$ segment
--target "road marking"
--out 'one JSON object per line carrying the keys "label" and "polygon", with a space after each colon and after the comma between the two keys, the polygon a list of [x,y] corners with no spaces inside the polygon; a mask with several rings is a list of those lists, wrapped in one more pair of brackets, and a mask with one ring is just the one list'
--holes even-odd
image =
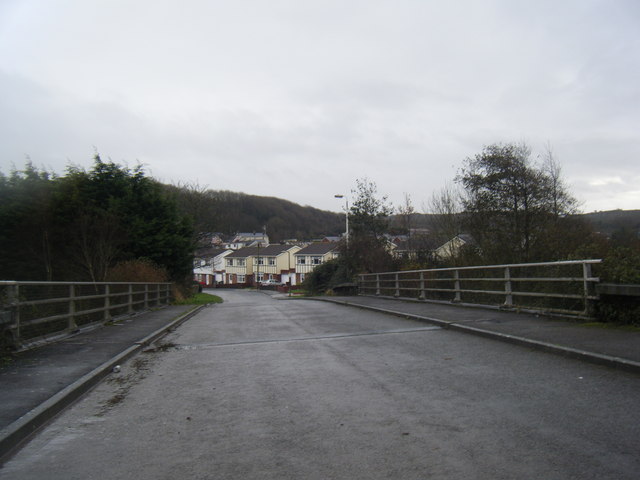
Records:
{"label": "road marking", "polygon": [[313,341],[329,339],[335,339],[368,336],[373,336],[421,332],[439,330],[443,329],[438,326],[406,329],[400,329],[373,331],[349,333],[328,334],[304,337],[297,337],[281,339],[252,340],[233,342],[193,344],[176,345],[171,348],[173,350],[193,350],[231,346],[246,345],[252,345],[272,343],[283,343],[305,341]]}

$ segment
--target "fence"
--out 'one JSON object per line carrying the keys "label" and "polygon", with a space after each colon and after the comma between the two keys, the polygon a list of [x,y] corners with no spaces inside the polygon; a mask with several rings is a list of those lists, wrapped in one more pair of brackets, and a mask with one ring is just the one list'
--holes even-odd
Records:
{"label": "fence", "polygon": [[449,268],[377,273],[359,275],[359,293],[366,295],[389,296],[424,300],[498,306],[507,309],[519,309],[580,316],[590,316],[592,302],[598,299],[594,286],[600,280],[592,275],[592,265],[600,263],[600,259],[586,260]]}
{"label": "fence", "polygon": [[4,345],[16,349],[28,348],[32,344],[67,335],[80,329],[108,322],[118,317],[157,306],[168,304],[171,300],[171,283],[108,283],[30,282],[0,281],[0,331],[3,336],[1,340]]}

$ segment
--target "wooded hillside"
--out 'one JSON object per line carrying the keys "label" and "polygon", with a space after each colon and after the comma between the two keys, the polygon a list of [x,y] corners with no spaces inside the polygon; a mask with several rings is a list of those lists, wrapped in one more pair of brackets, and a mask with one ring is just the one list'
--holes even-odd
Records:
{"label": "wooded hillside", "polygon": [[239,232],[260,232],[265,229],[272,243],[294,238],[300,240],[307,241],[329,235],[338,235],[344,231],[345,225],[344,215],[298,204],[278,198],[258,196],[235,192],[203,189],[204,188],[165,186],[176,196],[178,205],[182,213],[192,218],[195,232],[217,232],[229,235]]}

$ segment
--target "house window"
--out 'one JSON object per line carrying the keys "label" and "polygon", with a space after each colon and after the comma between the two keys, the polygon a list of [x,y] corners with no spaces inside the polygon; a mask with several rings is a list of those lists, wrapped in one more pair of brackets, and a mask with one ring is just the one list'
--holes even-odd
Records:
{"label": "house window", "polygon": [[320,256],[315,256],[311,257],[311,263],[314,265],[318,265],[322,263],[322,257]]}
{"label": "house window", "polygon": [[238,259],[237,261],[237,265],[240,266],[245,266],[245,261],[246,263],[245,259]]}
{"label": "house window", "polygon": [[256,257],[255,264],[258,265],[264,265],[264,258],[262,257]]}
{"label": "house window", "polygon": [[262,282],[264,278],[264,274],[262,273],[258,273],[257,276],[257,280],[258,282]]}
{"label": "house window", "polygon": [[245,283],[245,275],[239,275],[241,274],[237,275],[237,283]]}
{"label": "house window", "polygon": [[227,266],[233,266],[233,259],[227,259],[226,262],[227,262]]}
{"label": "house window", "polygon": [[300,265],[305,265],[305,257],[300,256],[298,257],[297,258],[297,263]]}
{"label": "house window", "polygon": [[277,265],[276,264],[276,258],[274,257],[268,257],[268,265],[273,266]]}

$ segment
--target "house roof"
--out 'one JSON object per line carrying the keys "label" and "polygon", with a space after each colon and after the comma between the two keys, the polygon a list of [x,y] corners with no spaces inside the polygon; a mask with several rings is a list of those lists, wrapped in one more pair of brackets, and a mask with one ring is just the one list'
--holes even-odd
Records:
{"label": "house roof", "polygon": [[258,232],[252,232],[254,233],[248,232],[238,232],[234,237],[232,241],[234,242],[241,241],[251,241],[259,239],[267,238],[267,237],[266,233]]}
{"label": "house roof", "polygon": [[313,243],[303,248],[294,254],[297,255],[323,255],[329,252],[337,249],[337,244],[333,243],[328,243]]}
{"label": "house roof", "polygon": [[432,237],[425,235],[417,235],[415,236],[409,236],[406,240],[400,241],[395,242],[396,247],[396,252],[414,252],[422,250],[430,250],[434,249],[439,246],[436,240]]}
{"label": "house roof", "polygon": [[281,254],[294,247],[295,246],[289,245],[272,244],[264,247],[245,247],[235,251],[227,256],[227,258],[245,258],[255,256],[277,256]]}
{"label": "house roof", "polygon": [[477,243],[473,237],[469,234],[468,234],[463,233],[456,236],[461,239],[465,244],[468,244],[472,246],[476,246],[478,244]]}
{"label": "house roof", "polygon": [[194,253],[194,258],[210,258],[215,257],[226,251],[220,248],[212,247],[206,247],[197,249]]}

